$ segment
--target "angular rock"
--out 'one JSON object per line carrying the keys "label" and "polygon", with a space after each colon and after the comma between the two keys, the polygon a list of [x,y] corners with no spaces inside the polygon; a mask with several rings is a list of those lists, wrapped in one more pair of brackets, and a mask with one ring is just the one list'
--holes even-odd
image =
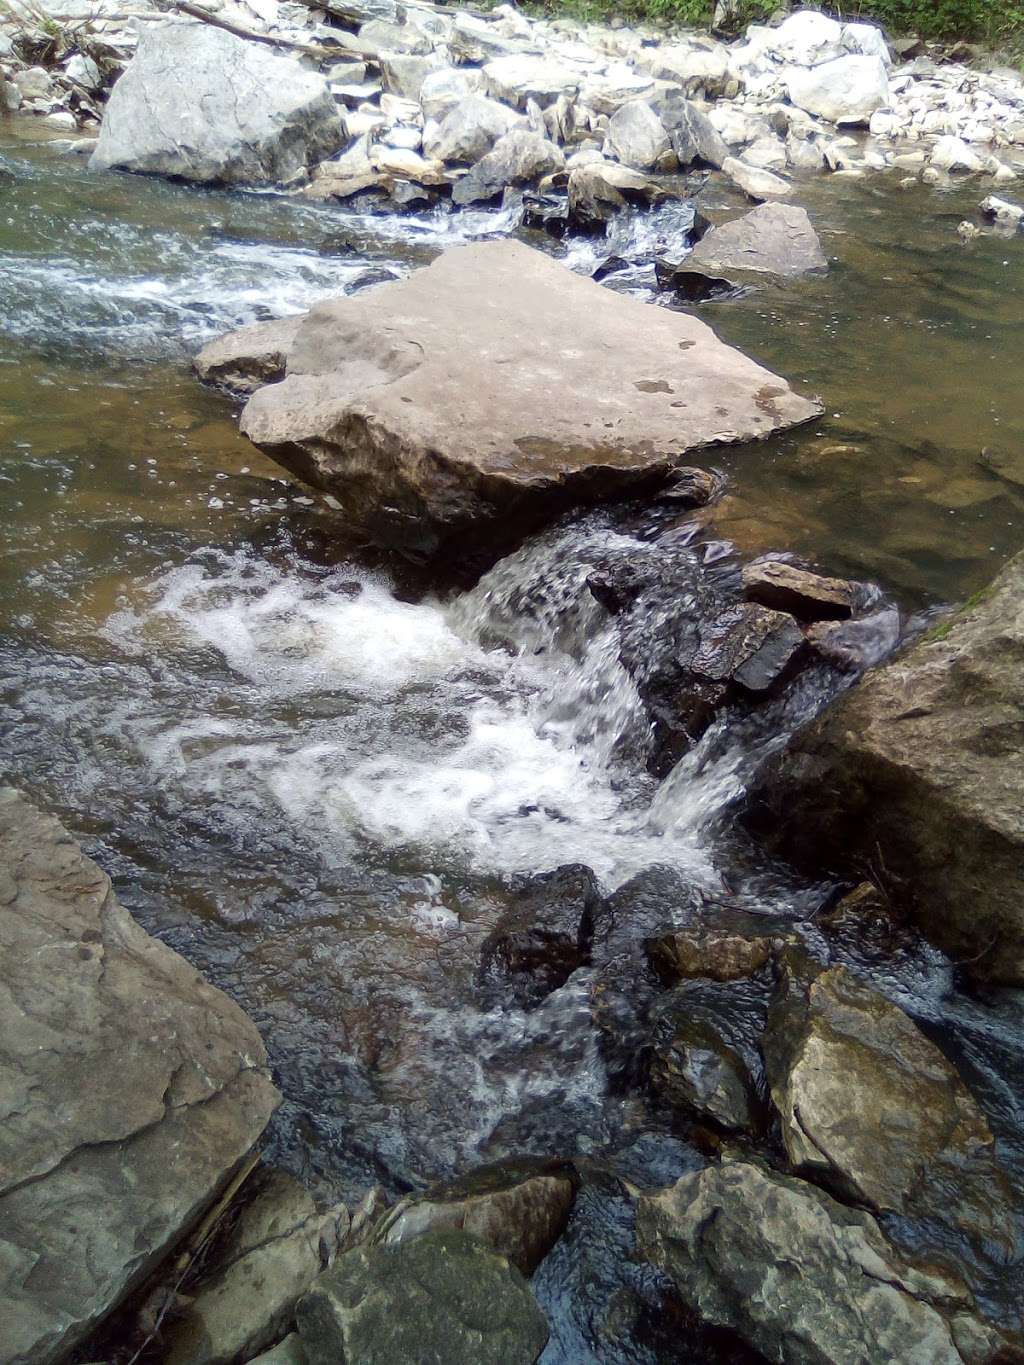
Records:
{"label": "angular rock", "polygon": [[683,263],[664,277],[665,281],[682,290],[690,298],[699,298],[766,277],[789,279],[813,271],[827,271],[828,264],[805,209],[775,202],[761,205],[740,217],[710,229],[697,243]]}
{"label": "angular rock", "polygon": [[755,201],[761,201],[786,197],[792,192],[792,184],[771,172],[748,165],[740,159],[730,156],[723,161],[721,168],[748,197]]}
{"label": "angular rock", "polygon": [[[453,250],[405,280],[320,304],[300,322],[287,362],[287,378],[253,393],[242,416],[243,433],[309,482],[339,498],[346,518],[383,542],[430,555],[445,543],[487,545],[496,556],[498,532],[511,537],[569,504],[665,477],[689,450],[708,444],[761,437],[817,415],[820,407],[723,343],[704,324],[691,317],[619,296],[572,273],[557,261],[513,241],[479,243]],[[745,659],[759,653],[783,623],[768,615],[756,646],[758,607],[741,608],[751,636]],[[550,403],[550,384],[558,374],[559,404]],[[209,363],[209,349],[199,357],[200,370]]]}
{"label": "angular rock", "polygon": [[931,151],[929,158],[930,165],[941,171],[953,173],[971,174],[981,172],[986,166],[981,157],[960,137],[948,135],[937,139]]}
{"label": "angular rock", "polygon": [[411,101],[419,101],[424,83],[432,73],[446,69],[447,64],[441,54],[418,55],[401,53],[387,53],[380,56],[380,66],[385,88],[393,94]]}
{"label": "angular rock", "polygon": [[136,53],[111,92],[90,164],[96,169],[119,169],[209,183],[278,183],[288,181],[337,151],[344,141],[344,126],[325,80],[297,62],[205,24],[188,22],[144,25]]}
{"label": "angular rock", "polygon": [[453,202],[460,205],[491,200],[503,192],[509,185],[526,184],[564,168],[564,155],[558,147],[539,134],[523,129],[514,129],[500,138],[489,152],[476,162],[471,171],[454,185],[452,196]]}
{"label": "angular rock", "polygon": [[[425,136],[424,147],[427,156],[446,162],[474,164],[487,154],[495,144],[521,120],[514,112],[504,105],[480,95],[469,95],[449,110],[434,131]],[[551,158],[546,158],[544,164],[548,164]]]}
{"label": "angular rock", "polygon": [[575,166],[570,172],[567,186],[568,198],[568,217],[579,230],[585,232],[603,232],[608,224],[626,205],[626,199],[611,183],[605,173],[607,163]]}
{"label": "angular rock", "polygon": [[1024,221],[1024,207],[991,195],[985,198],[979,206],[981,214],[1001,226],[1019,228]]}
{"label": "angular rock", "polygon": [[483,943],[481,950],[481,982],[510,992],[518,1005],[527,1009],[564,984],[573,972],[588,961],[593,912],[601,894],[591,871],[583,866],[566,866],[551,873],[537,874],[520,887],[518,901]]}
{"label": "angular rock", "polygon": [[751,692],[764,692],[779,679],[803,645],[803,636],[793,618],[787,614],[751,604],[739,604],[726,608],[712,620],[700,622],[697,631],[687,644],[682,646],[677,657],[679,665],[697,678],[719,685],[731,681]]}
{"label": "angular rock", "polygon": [[0,999],[0,1338],[8,1365],[42,1365],[62,1359],[148,1274],[218,1193],[259,1136],[278,1102],[257,1030],[232,1003],[167,946],[149,937],[117,902],[108,879],[54,820],[37,813],[11,789],[0,789],[0,953],[4,986]]}
{"label": "angular rock", "polygon": [[498,1253],[525,1275],[532,1274],[564,1230],[575,1198],[574,1182],[566,1170],[549,1161],[501,1163],[477,1169],[462,1178],[400,1201],[374,1231],[372,1245],[393,1246],[430,1231],[452,1229],[464,1232]]}
{"label": "angular rock", "polygon": [[645,100],[632,100],[622,105],[610,118],[604,147],[624,165],[640,171],[650,170],[662,161],[671,148],[668,135],[660,119]]}
{"label": "angular rock", "polygon": [[708,1120],[726,1130],[743,1131],[750,1129],[754,1122],[753,1096],[750,1076],[742,1059],[709,1021],[676,1016],[669,1010],[657,1025],[653,1042],[650,1078],[651,1088],[662,1102],[687,1115]]}
{"label": "angular rock", "polygon": [[670,95],[662,100],[656,107],[680,166],[685,167],[699,161],[714,168],[722,168],[730,155],[729,148],[706,115],[684,98]]}
{"label": "angular rock", "polygon": [[863,1365],[867,1362],[896,1361],[935,1365],[964,1365],[945,1312],[969,1312],[972,1304],[962,1285],[937,1273],[916,1269],[896,1255],[869,1214],[845,1207],[812,1186],[742,1161],[731,1161],[682,1178],[668,1190],[639,1198],[636,1231],[640,1250],[671,1277],[683,1297],[705,1321],[733,1329],[768,1360],[784,1365]]}
{"label": "angular rock", "polygon": [[787,611],[801,620],[810,621],[849,618],[858,600],[857,585],[848,581],[818,575],[780,560],[759,560],[744,566],[741,575],[745,595],[749,600],[780,611]]}
{"label": "angular rock", "polygon": [[249,1362],[249,1365],[308,1365],[307,1358],[299,1336],[297,1332],[292,1332],[278,1344]]}
{"label": "angular rock", "polygon": [[1017,556],[975,604],[893,661],[872,672],[791,743],[790,752],[767,774],[759,795],[767,828],[774,828],[777,844],[805,865],[849,870],[870,866],[883,869],[891,902],[911,915],[924,934],[982,978],[1024,984],[1024,679],[1024,556]]}
{"label": "angular rock", "polygon": [[841,966],[812,977],[790,972],[770,1015],[764,1050],[773,1100],[780,1115],[787,1154],[794,1168],[879,1211],[936,1219],[982,1240],[1012,1243],[1009,1187],[994,1153],[994,1139],[980,1110],[950,1062],[905,1013]]}
{"label": "angular rock", "polygon": [[333,1365],[349,1361],[364,1365],[402,1365],[435,1360],[450,1365],[534,1365],[548,1340],[547,1323],[519,1273],[506,1260],[470,1236],[456,1231],[435,1231],[389,1246],[359,1247],[343,1255],[300,1302],[297,1315],[300,1335],[309,1365]]}
{"label": "angular rock", "polygon": [[623,66],[587,79],[582,86],[579,93],[580,102],[597,113],[609,116],[614,114],[628,102],[645,99],[655,91],[654,81],[650,77],[639,75],[628,67]]}
{"label": "angular rock", "polygon": [[676,929],[646,941],[645,946],[651,965],[665,985],[673,985],[682,980],[702,977],[721,982],[744,979],[765,968],[783,941],[782,936],[743,931],[753,927],[736,928],[699,923],[692,926]]}
{"label": "angular rock", "polygon": [[524,110],[529,100],[535,100],[542,109],[562,95],[575,95],[582,79],[580,69],[546,57],[511,55],[488,62],[483,69],[485,85],[491,96]]}
{"label": "angular rock", "polygon": [[207,344],[194,362],[196,373],[203,382],[222,388],[235,395],[249,395],[264,385],[275,383],[285,377],[287,357],[295,341],[302,317],[294,317],[254,324],[226,334]]}
{"label": "angular rock", "polygon": [[[312,1197],[298,1182],[281,1171],[271,1171],[254,1199],[244,1209],[214,1263],[206,1268],[197,1295],[165,1334],[164,1356],[166,1365],[232,1365],[237,1359],[246,1359],[279,1337],[290,1322],[298,1298],[305,1293],[322,1268],[321,1243],[326,1217],[318,1213]],[[343,1232],[347,1230],[348,1216],[342,1207]],[[331,1244],[338,1242],[338,1229],[332,1229]]]}
{"label": "angular rock", "polygon": [[806,69],[793,68],[788,72],[787,92],[791,102],[808,113],[837,124],[866,124],[874,112],[890,104],[890,92],[886,66],[879,56],[849,55]]}
{"label": "angular rock", "polygon": [[482,86],[481,72],[471,69],[444,66],[425,77],[420,90],[420,103],[425,118],[440,120],[453,108],[469,96],[480,93]]}

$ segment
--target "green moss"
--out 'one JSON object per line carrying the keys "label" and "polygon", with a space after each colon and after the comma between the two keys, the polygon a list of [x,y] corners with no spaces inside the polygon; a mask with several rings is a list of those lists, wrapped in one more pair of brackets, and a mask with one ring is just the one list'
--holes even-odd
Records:
{"label": "green moss", "polygon": [[[869,19],[881,23],[891,35],[916,34],[929,39],[963,39],[990,43],[1009,48],[1024,46],[1024,0],[855,0],[846,8],[824,4],[812,6],[846,20]],[[619,16],[628,22],[663,21],[673,26],[690,27],[710,24],[715,0],[539,0],[529,7],[553,15],[593,21]],[[735,28],[740,28],[750,22],[763,21],[780,7],[776,0],[741,0]]]}
{"label": "green moss", "polygon": [[960,607],[949,614],[946,618],[924,633],[922,640],[929,643],[945,640],[950,634],[954,626],[961,617],[990,598],[993,591],[992,585],[988,585],[971,595]]}

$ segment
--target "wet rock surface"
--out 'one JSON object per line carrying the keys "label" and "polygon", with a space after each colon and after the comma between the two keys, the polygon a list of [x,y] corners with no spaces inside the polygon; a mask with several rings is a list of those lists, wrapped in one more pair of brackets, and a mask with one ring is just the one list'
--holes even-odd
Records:
{"label": "wet rock surface", "polygon": [[206,984],[183,958],[147,935],[115,899],[108,879],[55,821],[38,813],[11,789],[0,789],[0,921],[6,986],[0,1042],[4,1115],[0,1170],[0,1339],[11,1365],[61,1360],[155,1266],[210,1202],[260,1135],[278,1102],[257,1030],[223,994]]}
{"label": "wet rock surface", "polygon": [[355,1249],[340,1258],[332,1270],[325,1273],[298,1306],[299,1332],[309,1365],[336,1365],[338,1360],[360,1361],[360,1365],[395,1365],[397,1361],[434,1360],[467,1365],[534,1365],[548,1339],[547,1323],[521,1276],[504,1259],[464,1232],[436,1230],[394,1245]]}
{"label": "wet rock surface", "polygon": [[1013,1247],[1016,1216],[1010,1187],[996,1157],[993,1135],[977,1104],[947,1058],[900,1009],[841,966],[806,978],[806,965],[788,968],[770,1015],[764,1048],[773,1100],[780,1115],[786,1151],[794,1168],[881,1212],[892,1212],[947,1222],[982,1245]]}
{"label": "wet rock surface", "polygon": [[465,1232],[501,1255],[525,1275],[532,1274],[564,1230],[575,1198],[575,1182],[571,1169],[556,1162],[521,1161],[480,1168],[459,1179],[399,1202],[375,1228],[371,1244],[391,1247],[429,1231],[452,1229]]}
{"label": "wet rock surface", "polygon": [[328,1249],[335,1247],[348,1230],[348,1214],[344,1207],[320,1214],[309,1192],[284,1172],[270,1171],[212,1260],[207,1263],[199,1290],[184,1312],[175,1315],[165,1336],[164,1357],[169,1365],[229,1365],[238,1359],[247,1359],[282,1335],[292,1323],[296,1302],[320,1272]]}
{"label": "wet rock surface", "polygon": [[802,860],[863,869],[876,863],[892,900],[908,912],[924,932],[981,978],[1019,983],[1024,979],[1020,893],[1024,824],[1021,817],[1019,745],[1024,707],[1020,663],[1024,640],[1020,598],[1024,559],[1012,560],[981,600],[937,627],[933,635],[874,672],[794,741],[787,756],[766,774],[760,787],[758,823],[784,812],[777,842]]}
{"label": "wet rock surface", "polygon": [[[425,555],[487,537],[496,554],[498,528],[549,516],[570,501],[593,499],[644,481],[663,480],[689,449],[763,436],[814,416],[819,406],[718,340],[696,319],[635,303],[578,277],[544,255],[513,242],[490,242],[453,250],[404,281],[317,306],[300,324],[286,361],[286,378],[256,391],[245,406],[240,428],[256,445],[341,503],[345,519],[382,543]],[[757,607],[743,608],[730,630],[736,650],[744,653],[752,686],[762,686],[788,648],[784,621]],[[561,401],[550,404],[550,384],[557,373]],[[246,351],[246,383],[258,361]]]}
{"label": "wet rock surface", "polygon": [[[957,1341],[959,1313],[971,1320],[971,1298],[957,1281],[934,1271],[916,1269],[895,1254],[869,1214],[846,1207],[812,1186],[741,1160],[729,1160],[698,1174],[684,1176],[669,1190],[640,1198],[637,1214],[637,1238],[645,1253],[671,1276],[683,1299],[713,1323],[732,1328],[768,1359],[789,1365],[857,1365],[866,1360],[928,1361],[930,1365],[957,1365],[973,1356],[961,1354]],[[993,1339],[980,1327],[981,1339]]]}

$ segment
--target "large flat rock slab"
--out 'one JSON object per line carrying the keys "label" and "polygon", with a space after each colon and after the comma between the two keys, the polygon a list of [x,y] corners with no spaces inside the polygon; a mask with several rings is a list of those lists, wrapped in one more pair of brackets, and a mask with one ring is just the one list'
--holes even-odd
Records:
{"label": "large flat rock slab", "polygon": [[[429,556],[450,545],[464,551],[468,541],[491,547],[575,503],[602,498],[663,478],[697,449],[766,437],[819,414],[820,405],[717,338],[709,327],[691,316],[632,300],[573,273],[557,260],[514,241],[493,241],[451,249],[418,273],[352,297],[324,301],[304,317],[287,348],[284,379],[256,389],[243,410],[240,428],[255,444],[309,483],[335,496],[349,522],[382,544]],[[241,333],[233,353],[242,392],[264,368],[259,346],[281,350],[280,330]],[[230,337],[199,355],[197,368],[231,387]]]}
{"label": "large flat rock slab", "polygon": [[109,880],[55,821],[37,812],[13,790],[0,787],[0,1340],[4,1365],[37,1365],[62,1359],[156,1263],[208,1204],[261,1134],[280,1097],[268,1077],[264,1048],[252,1022],[176,953],[147,934],[116,901]]}
{"label": "large flat rock slab", "polygon": [[999,982],[1024,984],[1024,553],[1011,560],[989,590],[902,655],[870,674],[794,741],[788,753],[762,777],[758,798],[766,826],[783,850],[803,863],[883,880],[891,902],[909,912],[925,934],[980,977]]}

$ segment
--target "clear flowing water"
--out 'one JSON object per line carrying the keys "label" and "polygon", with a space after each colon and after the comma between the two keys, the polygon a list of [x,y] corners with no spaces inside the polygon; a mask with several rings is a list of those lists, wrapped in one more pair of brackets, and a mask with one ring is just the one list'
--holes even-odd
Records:
{"label": "clear flowing water", "polygon": [[[584,586],[595,563],[653,553],[649,539],[596,512],[535,538],[464,595],[436,595],[409,570],[344,541],[324,508],[238,437],[229,405],[194,382],[187,361],[203,340],[235,325],[304,309],[314,299],[401,275],[455,242],[514,229],[516,213],[365,215],[264,195],[227,194],[92,173],[20,124],[3,125],[0,147],[16,178],[0,188],[0,474],[5,526],[0,571],[0,729],[4,773],[80,835],[144,925],[187,955],[259,1022],[285,1101],[271,1131],[271,1154],[325,1190],[355,1198],[373,1180],[395,1191],[505,1153],[633,1153],[634,1170],[670,1177],[696,1159],[693,1150],[653,1124],[636,1099],[608,1084],[584,970],[530,1011],[480,993],[480,948],[526,877],[573,863],[591,867],[607,892],[657,865],[676,869],[691,885],[778,916],[804,915],[823,895],[754,857],[730,827],[729,810],[761,755],[823,701],[836,680],[813,675],[756,724],[720,725],[660,783],[643,762],[651,735],[607,617]],[[728,579],[742,551],[795,549],[831,569],[878,581],[908,614],[968,595],[1024,543],[1022,243],[983,237],[965,250],[953,232],[977,191],[942,196],[881,181],[812,183],[802,195],[837,263],[829,276],[702,309],[722,335],[826,400],[824,420],[766,445],[714,453],[729,490],[709,521],[681,535],[678,550]],[[946,1039],[984,1102],[1010,1162],[1019,1166],[1023,1076],[1019,1004],[1010,994],[983,1006],[954,990],[948,963],[923,949],[869,961],[876,982]],[[606,282],[653,297],[648,262],[653,241],[678,242],[687,211],[673,208],[631,221],[614,243],[533,241],[587,272],[607,253],[633,261]],[[662,1346],[628,1356],[561,1323],[545,1360],[665,1359]]]}

